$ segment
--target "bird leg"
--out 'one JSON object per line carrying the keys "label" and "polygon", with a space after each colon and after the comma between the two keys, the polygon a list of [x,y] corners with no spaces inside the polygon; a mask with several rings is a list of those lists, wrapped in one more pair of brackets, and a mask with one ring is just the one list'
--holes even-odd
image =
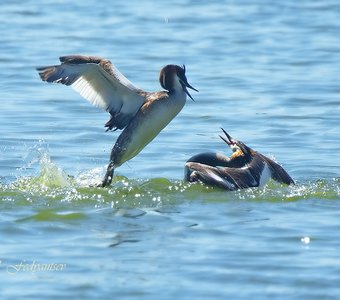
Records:
{"label": "bird leg", "polygon": [[110,185],[112,181],[114,173],[114,163],[111,161],[108,166],[107,169],[106,173],[103,180],[99,186],[100,187],[106,187]]}

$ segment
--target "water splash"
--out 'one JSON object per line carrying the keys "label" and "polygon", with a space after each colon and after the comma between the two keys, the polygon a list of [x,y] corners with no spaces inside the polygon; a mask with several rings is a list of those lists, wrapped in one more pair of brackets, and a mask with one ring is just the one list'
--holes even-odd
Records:
{"label": "water splash", "polygon": [[104,167],[82,172],[74,177],[69,175],[52,161],[46,148],[42,142],[43,147],[35,147],[32,152],[37,154],[31,155],[25,168],[30,167],[35,163],[39,162],[39,174],[35,176],[22,176],[12,183],[7,185],[0,185],[0,197],[5,202],[12,202],[23,205],[43,205],[55,207],[62,205],[82,206],[107,207],[117,208],[124,207],[144,208],[149,207],[159,207],[165,205],[172,205],[187,201],[205,201],[212,202],[235,201],[263,201],[268,202],[297,201],[305,199],[319,199],[336,200],[340,199],[340,179],[322,180],[299,183],[294,186],[284,186],[271,181],[264,188],[253,188],[232,192],[228,192],[215,188],[207,187],[201,184],[186,183],[180,180],[170,180],[163,178],[155,178],[147,180],[137,179],[129,179],[123,176],[115,175],[111,188],[98,188],[90,187],[91,184],[99,182],[105,169]]}

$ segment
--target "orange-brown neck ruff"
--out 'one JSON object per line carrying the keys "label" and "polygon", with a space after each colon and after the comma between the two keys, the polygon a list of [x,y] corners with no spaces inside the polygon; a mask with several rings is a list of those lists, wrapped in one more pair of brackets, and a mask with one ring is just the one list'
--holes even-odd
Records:
{"label": "orange-brown neck ruff", "polygon": [[231,154],[233,155],[229,156],[233,159],[237,158],[238,157],[244,156],[244,154],[242,150],[240,149],[237,150]]}

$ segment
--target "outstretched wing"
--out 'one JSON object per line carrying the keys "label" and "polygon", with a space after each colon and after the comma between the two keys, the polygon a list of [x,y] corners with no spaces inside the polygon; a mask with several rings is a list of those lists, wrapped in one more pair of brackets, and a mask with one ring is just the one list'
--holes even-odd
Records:
{"label": "outstretched wing", "polygon": [[294,180],[291,177],[284,169],[284,168],[274,161],[267,157],[263,155],[262,156],[263,158],[267,163],[270,167],[271,175],[274,180],[280,183],[283,183],[288,185],[295,184]]}
{"label": "outstretched wing", "polygon": [[70,85],[82,96],[92,104],[109,112],[112,116],[110,126],[121,129],[125,127],[143,104],[145,100],[142,96],[138,94],[139,89],[135,86],[112,65],[110,61],[99,57],[75,55],[60,57],[61,64],[57,65],[37,68],[40,76],[43,81],[60,83],[66,85]]}
{"label": "outstretched wing", "polygon": [[185,180],[191,182],[195,182],[199,181],[209,186],[216,186],[231,191],[236,189],[233,183],[220,176],[217,171],[217,167],[212,167],[208,165],[203,164],[194,162],[187,162],[185,166]]}
{"label": "outstretched wing", "polygon": [[225,189],[231,191],[244,188],[253,187],[257,187],[259,184],[258,176],[264,165],[261,161],[258,161],[257,169],[256,173],[248,167],[238,168],[232,168],[226,167],[222,168],[214,167],[198,163],[190,162],[186,163],[187,172],[190,173],[188,176],[189,181],[200,181],[207,185],[220,187]]}

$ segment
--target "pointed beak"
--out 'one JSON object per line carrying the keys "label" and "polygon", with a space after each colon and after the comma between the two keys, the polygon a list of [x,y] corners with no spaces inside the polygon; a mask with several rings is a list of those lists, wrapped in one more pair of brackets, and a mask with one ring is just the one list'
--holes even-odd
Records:
{"label": "pointed beak", "polygon": [[226,138],[220,135],[219,135],[222,140],[230,146],[231,145],[235,144],[235,142],[229,134],[222,128],[221,129],[226,136]]}
{"label": "pointed beak", "polygon": [[191,100],[195,101],[187,89],[188,88],[189,88],[197,92],[199,92],[198,90],[193,87],[188,83],[186,79],[184,80],[181,79],[180,81],[182,85],[183,89],[187,95],[188,95]]}

